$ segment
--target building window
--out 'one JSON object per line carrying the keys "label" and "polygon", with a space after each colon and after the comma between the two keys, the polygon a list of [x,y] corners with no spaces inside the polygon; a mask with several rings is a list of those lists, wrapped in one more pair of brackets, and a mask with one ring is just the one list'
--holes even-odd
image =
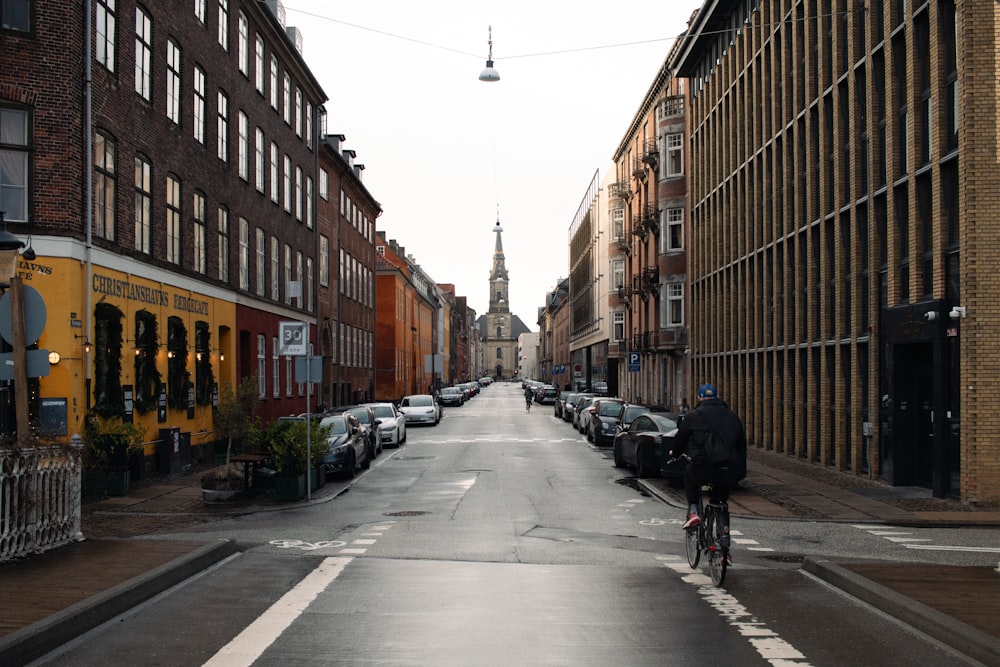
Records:
{"label": "building window", "polygon": [[[97,0],[95,18],[96,44],[96,61],[111,72],[115,71],[116,2],[116,0]],[[6,9],[8,3],[4,2],[2,6]]]}
{"label": "building window", "polygon": [[278,60],[276,56],[272,55],[270,61],[270,88],[269,92],[270,98],[270,103],[273,109],[277,111],[278,109],[279,88],[278,83]]}
{"label": "building window", "polygon": [[683,175],[684,166],[683,159],[683,133],[665,135],[665,146],[666,158],[664,162],[665,168],[665,177],[673,177]]}
{"label": "building window", "polygon": [[135,250],[146,254],[150,254],[151,218],[152,214],[151,175],[151,164],[142,156],[135,156],[135,213],[134,240]]}
{"label": "building window", "polygon": [[238,111],[238,170],[240,178],[244,180],[249,180],[249,152],[248,119],[246,115],[243,111]]}
{"label": "building window", "polygon": [[612,328],[612,342],[621,342],[625,341],[625,311],[614,311],[612,314],[613,327]]}
{"label": "building window", "polygon": [[198,22],[204,25],[206,22],[207,3],[206,0],[195,0],[195,14]]}
{"label": "building window", "polygon": [[249,69],[248,20],[241,11],[238,16],[238,66],[239,70],[244,76],[248,76]]}
{"label": "building window", "polygon": [[313,307],[314,279],[314,271],[313,258],[307,257],[305,260],[305,301],[304,308],[312,313]]}
{"label": "building window", "polygon": [[271,142],[270,147],[270,197],[273,202],[279,203],[280,199],[279,189],[281,181],[280,176],[278,147],[276,143]]}
{"label": "building window", "polygon": [[31,12],[32,4],[31,0],[4,0],[0,6],[0,27],[6,30],[25,32],[31,32]]}
{"label": "building window", "polygon": [[179,46],[172,41],[168,40],[167,47],[166,101],[166,116],[175,124],[180,124],[181,86],[181,52]]}
{"label": "building window", "polygon": [[286,72],[283,77],[283,118],[285,123],[291,126],[291,82],[290,77]]}
{"label": "building window", "polygon": [[215,381],[214,373],[212,368],[209,323],[200,320],[195,322],[195,399],[198,406],[211,405]]}
{"label": "building window", "polygon": [[292,197],[292,184],[291,161],[289,156],[285,154],[283,161],[283,175],[284,211],[291,213]]}
{"label": "building window", "polygon": [[312,205],[314,193],[313,192],[313,181],[311,177],[307,175],[305,183],[306,187],[305,196],[305,220],[306,224],[309,229],[313,229],[313,205]]}
{"label": "building window", "polygon": [[[115,141],[109,136],[99,130],[95,133],[94,156],[94,202],[95,210],[94,231],[97,236],[111,241],[115,240],[115,152],[116,148]],[[0,164],[5,170],[6,164]]]}
{"label": "building window", "polygon": [[326,201],[329,201],[329,175],[324,169],[320,169],[319,174],[319,196]]}
{"label": "building window", "polygon": [[228,161],[228,98],[221,90],[218,94],[217,105],[217,157],[224,162]]}
{"label": "building window", "polygon": [[272,342],[272,398],[280,398],[280,343],[278,337],[273,337]]}
{"label": "building window", "polygon": [[167,176],[166,210],[166,260],[172,263],[180,264],[181,258],[180,247],[181,225],[181,199],[180,182],[174,176]]}
{"label": "building window", "polygon": [[683,296],[683,283],[666,283],[661,286],[662,293],[661,298],[665,306],[662,312],[662,326],[665,327],[684,325]]}
{"label": "building window", "polygon": [[293,396],[293,384],[294,380],[293,373],[293,362],[291,356],[285,356],[285,373],[286,377],[285,388],[285,394],[287,398]]}
{"label": "building window", "polygon": [[271,236],[271,298],[275,301],[279,301],[280,297],[280,245],[277,237]]}
{"label": "building window", "polygon": [[205,144],[205,73],[200,67],[195,66],[193,80],[193,136],[196,141],[201,144]]}
{"label": "building window", "polygon": [[303,96],[300,88],[296,88],[295,95],[294,122],[295,132],[297,136],[301,138],[303,129],[302,120]]}
{"label": "building window", "polygon": [[228,21],[229,17],[228,0],[219,0],[218,23],[218,42],[225,51],[228,51]]}
{"label": "building window", "polygon": [[321,234],[319,242],[319,279],[321,287],[327,287],[329,282],[329,239]]}
{"label": "building window", "polygon": [[303,219],[303,208],[302,204],[303,188],[303,172],[301,167],[296,166],[295,171],[295,216],[297,221],[301,222]]}
{"label": "building window", "polygon": [[248,221],[241,217],[239,221],[239,290],[249,291],[249,226]]}
{"label": "building window", "polygon": [[305,109],[305,131],[306,135],[305,138],[307,147],[311,149],[313,148],[313,108],[311,103],[306,102]]}
{"label": "building window", "polygon": [[201,193],[195,193],[193,197],[193,270],[198,273],[205,274],[207,264],[206,257],[205,232],[205,196]]}
{"label": "building window", "polygon": [[299,287],[299,294],[295,305],[301,309],[303,306],[303,298],[302,294],[303,280],[303,255],[300,251],[296,251],[295,262],[295,279]]}
{"label": "building window", "polygon": [[256,282],[255,286],[256,292],[259,296],[264,296],[266,286],[265,277],[266,253],[265,238],[265,233],[263,229],[257,227],[255,241],[256,265],[255,263]]}
{"label": "building window", "polygon": [[291,247],[287,244],[284,245],[284,274],[285,292],[284,303],[291,304],[290,290],[289,288],[292,278],[292,272]]}
{"label": "building window", "polygon": [[264,41],[262,37],[258,34],[255,41],[255,83],[257,91],[263,95],[265,91],[265,81],[266,73],[265,66]]}
{"label": "building window", "polygon": [[28,222],[29,144],[29,110],[0,107],[0,164],[2,168],[0,179],[0,205],[5,212],[5,219],[9,221]]}
{"label": "building window", "polygon": [[265,193],[265,142],[263,130],[258,127],[255,131],[255,168],[256,188],[260,193]]}
{"label": "building window", "polygon": [[220,281],[229,282],[229,241],[228,218],[228,210],[223,207],[219,207],[218,212],[218,277]]}
{"label": "building window", "polygon": [[611,224],[613,240],[620,241],[625,240],[625,209],[622,207],[616,207],[611,209]]}
{"label": "building window", "polygon": [[266,343],[266,338],[264,334],[258,334],[257,339],[257,365],[258,397],[263,400],[266,395],[266,351],[265,347]]}
{"label": "building window", "polygon": [[188,336],[186,327],[182,318],[175,316],[169,316],[167,322],[167,403],[170,408],[181,410],[186,409],[189,404],[189,392],[193,387],[188,369]]}
{"label": "building window", "polygon": [[502,359],[503,357],[503,351],[501,347],[497,347],[496,350],[496,358],[498,359]]}
{"label": "building window", "polygon": [[151,101],[152,75],[151,67],[152,47],[152,36],[151,19],[142,8],[136,7],[135,41],[135,90],[144,100]]}
{"label": "building window", "polygon": [[684,246],[684,232],[683,228],[684,208],[669,208],[664,212],[665,216],[666,233],[662,235],[662,241],[665,246],[661,249],[665,252],[683,250]]}
{"label": "building window", "polygon": [[614,291],[622,288],[625,286],[625,261],[622,259],[615,259],[611,261],[611,286]]}

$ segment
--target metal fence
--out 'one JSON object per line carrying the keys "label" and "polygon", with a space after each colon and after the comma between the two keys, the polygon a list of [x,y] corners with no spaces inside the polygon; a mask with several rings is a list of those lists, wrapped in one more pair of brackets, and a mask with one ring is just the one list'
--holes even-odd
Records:
{"label": "metal fence", "polygon": [[27,449],[0,449],[0,563],[31,554],[48,550],[82,538],[80,519],[81,515],[82,447],[76,444],[39,447]]}

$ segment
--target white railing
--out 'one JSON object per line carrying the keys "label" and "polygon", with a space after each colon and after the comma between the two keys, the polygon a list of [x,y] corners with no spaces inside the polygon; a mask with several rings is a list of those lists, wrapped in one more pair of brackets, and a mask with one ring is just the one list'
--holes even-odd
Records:
{"label": "white railing", "polygon": [[81,539],[81,493],[82,447],[77,443],[70,445],[45,446],[27,449],[0,449],[0,563],[53,548]]}

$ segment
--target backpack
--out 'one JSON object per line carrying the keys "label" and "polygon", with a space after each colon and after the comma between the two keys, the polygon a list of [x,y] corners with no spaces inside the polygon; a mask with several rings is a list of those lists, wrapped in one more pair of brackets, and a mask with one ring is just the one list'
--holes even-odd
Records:
{"label": "backpack", "polygon": [[701,444],[702,451],[706,463],[713,467],[728,467],[733,463],[736,456],[735,448],[731,443],[731,438],[727,441],[720,429],[723,420],[713,425],[706,418],[705,422],[709,429],[706,434],[705,439]]}

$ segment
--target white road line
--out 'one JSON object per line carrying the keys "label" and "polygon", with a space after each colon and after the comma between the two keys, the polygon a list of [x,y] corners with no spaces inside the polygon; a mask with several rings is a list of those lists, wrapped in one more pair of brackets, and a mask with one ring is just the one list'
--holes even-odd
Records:
{"label": "white road line", "polygon": [[239,667],[252,664],[295,620],[324,589],[337,578],[352,559],[331,557],[323,560],[318,567],[309,574],[236,637],[204,664],[208,667]]}
{"label": "white road line", "polygon": [[884,539],[894,543],[900,543],[923,542],[930,542],[930,539],[919,538],[903,537],[898,537],[884,536]]}
{"label": "white road line", "polygon": [[356,555],[361,555],[367,552],[367,549],[361,548],[346,548],[341,550],[337,552],[341,554]]}
{"label": "white road line", "polygon": [[372,545],[376,543],[376,539],[359,539],[351,541],[351,544],[356,545]]}
{"label": "white road line", "polygon": [[910,549],[931,550],[948,551],[965,552],[988,553],[1000,553],[1000,548],[990,547],[975,547],[957,546],[935,545],[906,544],[905,547]]}

